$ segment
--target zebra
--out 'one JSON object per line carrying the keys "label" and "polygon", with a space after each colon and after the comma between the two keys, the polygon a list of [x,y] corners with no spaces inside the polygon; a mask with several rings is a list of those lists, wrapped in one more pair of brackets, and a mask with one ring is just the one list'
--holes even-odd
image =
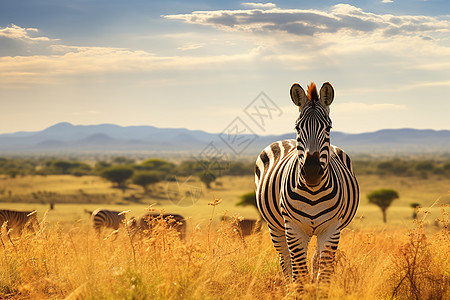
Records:
{"label": "zebra", "polygon": [[247,219],[231,218],[226,216],[222,216],[222,221],[228,222],[228,221],[232,222],[233,229],[237,232],[243,237],[252,235],[261,231],[262,224],[260,219]]}
{"label": "zebra", "polygon": [[37,210],[31,211],[21,211],[1,209],[0,212],[0,226],[3,226],[4,223],[8,232],[10,229],[15,230],[20,235],[25,227],[27,230],[33,231],[40,226],[37,217]]}
{"label": "zebra", "polygon": [[125,218],[125,213],[120,211],[116,211],[98,208],[92,212],[91,218],[94,228],[99,234],[102,227],[111,228],[117,231],[122,223],[123,225]]}
{"label": "zebra", "polygon": [[135,234],[147,232],[150,233],[159,220],[164,219],[167,225],[171,228],[175,229],[180,235],[180,239],[184,239],[186,235],[186,221],[184,217],[178,214],[166,214],[154,213],[150,212],[138,218],[133,218],[127,223],[129,227]]}
{"label": "zebra", "polygon": [[308,283],[307,248],[312,236],[317,237],[317,247],[312,259],[311,274],[312,281],[317,283],[320,289],[327,290],[331,275],[334,271],[334,257],[338,246],[341,230],[349,224],[355,215],[359,201],[359,188],[349,156],[341,149],[330,144],[330,133],[332,122],[329,116],[329,108],[334,98],[334,89],[328,81],[321,86],[319,97],[314,81],[308,86],[307,95],[299,83],[294,83],[290,90],[291,99],[295,105],[299,107],[299,116],[295,123],[297,139],[282,140],[273,143],[264,149],[257,158],[255,169],[255,175],[257,206],[261,214],[268,224],[272,242],[278,253],[282,270],[287,280],[296,283],[302,292],[304,284]]}

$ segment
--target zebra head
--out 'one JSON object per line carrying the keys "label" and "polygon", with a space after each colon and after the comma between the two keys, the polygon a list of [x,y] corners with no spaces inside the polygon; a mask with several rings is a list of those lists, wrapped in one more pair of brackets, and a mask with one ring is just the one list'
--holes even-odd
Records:
{"label": "zebra head", "polygon": [[329,116],[329,107],[333,100],[334,96],[334,90],[330,83],[327,82],[323,84],[320,90],[320,98],[317,92],[315,83],[313,82],[308,87],[307,95],[299,84],[294,83],[290,89],[291,99],[299,108],[300,113],[295,125],[297,133],[297,148],[299,161],[298,176],[300,181],[310,187],[318,186],[326,173],[328,167],[330,146],[330,133],[332,122]]}

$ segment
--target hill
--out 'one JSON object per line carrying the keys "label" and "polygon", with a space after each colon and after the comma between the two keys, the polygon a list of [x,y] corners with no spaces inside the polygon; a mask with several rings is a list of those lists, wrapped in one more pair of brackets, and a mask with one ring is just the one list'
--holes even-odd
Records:
{"label": "hill", "polygon": [[[255,155],[266,146],[275,141],[288,138],[296,138],[294,133],[261,136],[251,135],[231,135],[224,133],[216,134],[198,130],[190,130],[183,128],[159,128],[151,126],[120,126],[112,124],[86,125],[75,125],[66,122],[56,124],[41,131],[33,132],[20,132],[5,134],[0,134],[0,154],[4,155],[13,154],[46,154],[69,153],[86,153],[137,152],[164,153],[164,155],[198,153],[202,155],[212,155],[214,151],[218,154],[223,152],[233,155]],[[450,130],[448,130],[386,129],[374,132],[355,134],[332,132],[331,137],[332,144],[337,145],[351,153],[384,154],[407,153],[450,153]]]}

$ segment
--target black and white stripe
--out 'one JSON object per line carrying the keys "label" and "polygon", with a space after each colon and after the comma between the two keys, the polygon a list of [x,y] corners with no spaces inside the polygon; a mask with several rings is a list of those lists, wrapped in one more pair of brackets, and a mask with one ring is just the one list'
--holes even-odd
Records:
{"label": "black and white stripe", "polygon": [[314,83],[310,85],[307,96],[297,83],[291,89],[291,96],[294,103],[299,106],[300,114],[296,122],[297,139],[278,141],[265,148],[260,154],[256,162],[255,175],[257,203],[259,211],[268,224],[273,243],[280,256],[280,262],[285,276],[302,285],[308,281],[308,270],[306,261],[308,244],[312,236],[317,236],[317,248],[313,256],[312,269],[312,280],[318,279],[320,286],[326,288],[333,270],[333,259],[338,246],[341,230],[347,226],[355,215],[359,200],[359,187],[351,165],[351,161],[344,151],[330,144],[331,119],[329,117],[329,106],[333,100],[334,92],[330,84],[326,82],[320,90],[320,100]]}
{"label": "black and white stripe", "polygon": [[173,228],[178,232],[181,239],[184,239],[186,235],[186,229],[187,225],[184,217],[178,214],[162,214],[155,212],[150,212],[136,219],[132,218],[128,223],[128,227],[136,233],[146,233],[151,234],[154,228],[158,225],[160,220],[164,220],[164,224],[166,224],[169,228]]}
{"label": "black and white stripe", "polygon": [[98,232],[104,227],[108,228],[112,228],[117,231],[121,225],[124,224],[125,217],[125,213],[120,211],[116,211],[98,208],[92,212],[91,218],[93,225],[94,229]]}
{"label": "black and white stripe", "polygon": [[261,230],[262,224],[261,219],[247,219],[231,218],[227,216],[223,216],[221,221],[230,222],[231,222],[234,231],[238,233],[239,235],[243,237],[252,235],[260,232]]}
{"label": "black and white stripe", "polygon": [[11,229],[19,234],[21,233],[24,228],[32,230],[36,229],[39,225],[37,217],[36,210],[32,211],[21,211],[1,209],[0,212],[0,226],[3,226],[4,223],[7,229],[7,230]]}

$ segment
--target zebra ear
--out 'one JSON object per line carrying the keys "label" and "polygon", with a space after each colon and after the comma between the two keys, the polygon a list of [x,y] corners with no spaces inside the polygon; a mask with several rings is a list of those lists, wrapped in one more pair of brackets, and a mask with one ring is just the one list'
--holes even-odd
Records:
{"label": "zebra ear", "polygon": [[299,107],[300,110],[306,104],[307,98],[305,92],[301,86],[297,83],[294,83],[291,87],[290,92],[291,98],[294,104]]}
{"label": "zebra ear", "polygon": [[320,100],[325,106],[329,106],[333,102],[334,96],[334,90],[332,86],[329,82],[325,82],[322,86],[320,90]]}

